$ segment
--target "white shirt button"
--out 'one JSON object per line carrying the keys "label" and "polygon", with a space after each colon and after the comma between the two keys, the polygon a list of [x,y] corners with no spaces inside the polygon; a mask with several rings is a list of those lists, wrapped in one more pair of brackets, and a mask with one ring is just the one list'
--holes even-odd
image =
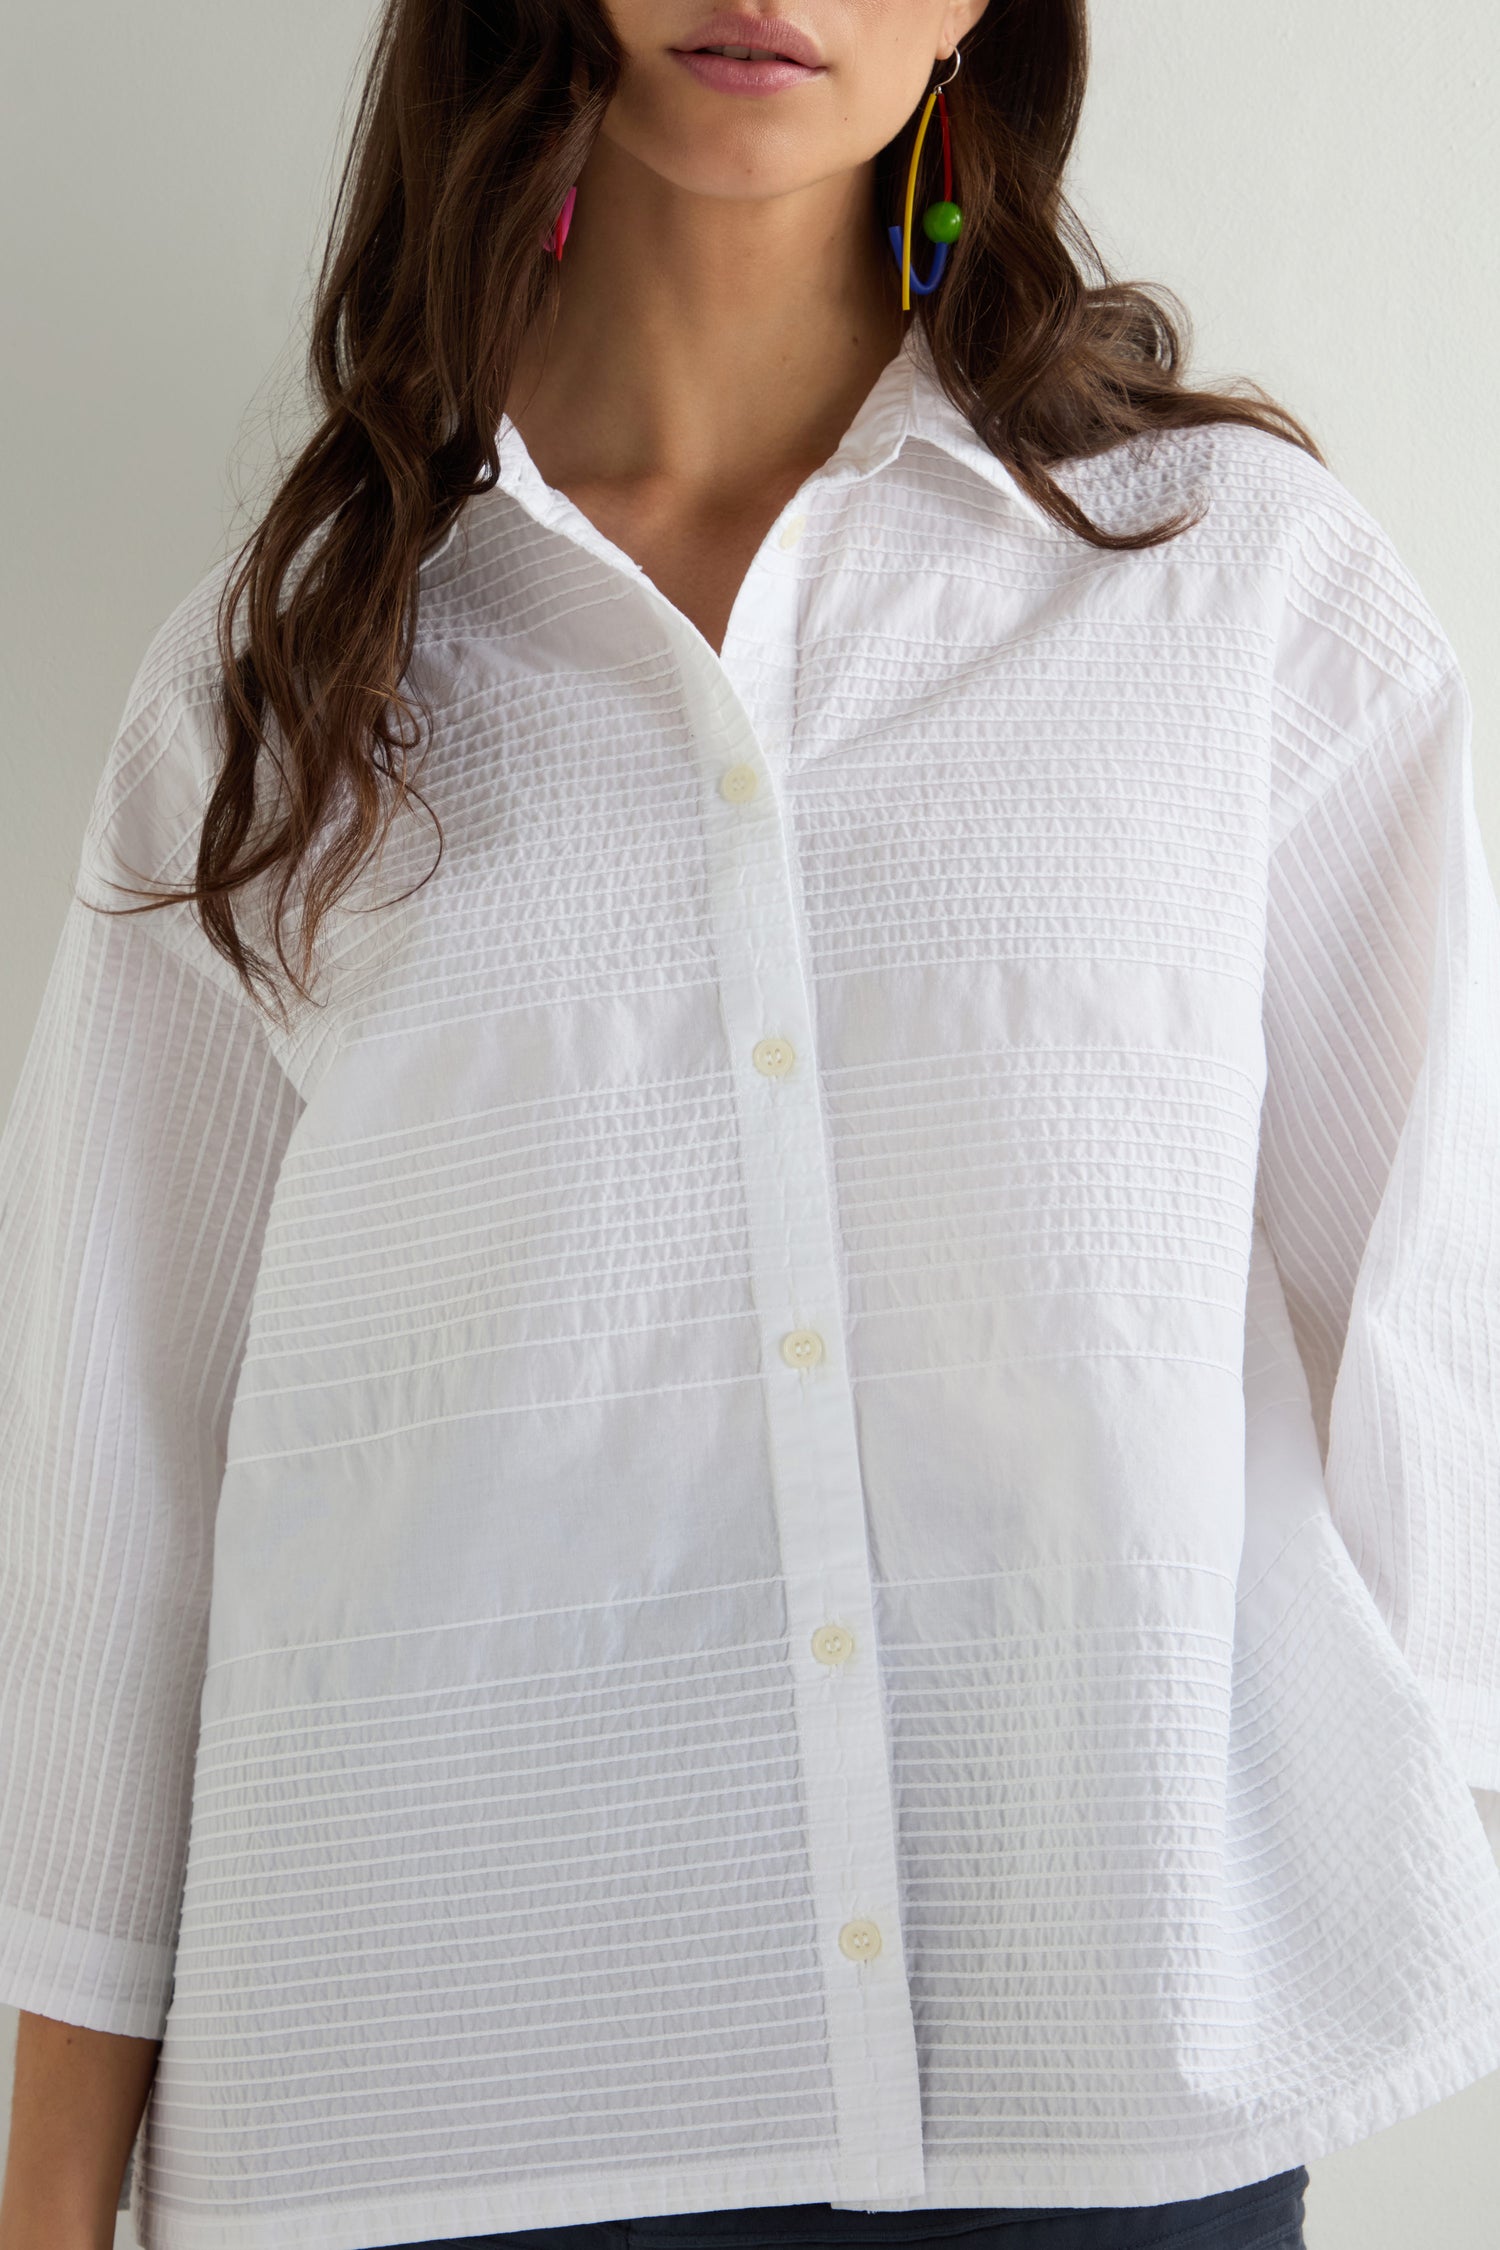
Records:
{"label": "white shirt button", "polygon": [[804,513],[796,513],[786,521],[779,536],[779,544],[783,549],[790,550],[798,544],[807,521]]}
{"label": "white shirt button", "polygon": [[830,1624],[819,1627],[811,1637],[811,1645],[814,1655],[822,1662],[829,1665],[841,1664],[847,1660],[854,1647],[854,1635],[845,1628]]}
{"label": "white shirt button", "polygon": [[848,1958],[858,1961],[867,1960],[878,1954],[881,1948],[881,1935],[877,1924],[867,1919],[858,1919],[845,1924],[839,1933],[839,1947]]}
{"label": "white shirt button", "polygon": [[780,1346],[783,1359],[791,1366],[800,1368],[814,1365],[824,1357],[823,1339],[815,1332],[804,1328],[789,1332],[783,1338]]}
{"label": "white shirt button", "polygon": [[759,785],[759,778],[755,768],[749,764],[741,763],[730,767],[722,774],[719,784],[720,794],[731,803],[744,803],[754,796]]}
{"label": "white shirt button", "polygon": [[789,1072],[795,1059],[795,1051],[789,1041],[778,1037],[768,1037],[758,1042],[752,1051],[752,1059],[758,1071],[767,1076],[780,1077]]}

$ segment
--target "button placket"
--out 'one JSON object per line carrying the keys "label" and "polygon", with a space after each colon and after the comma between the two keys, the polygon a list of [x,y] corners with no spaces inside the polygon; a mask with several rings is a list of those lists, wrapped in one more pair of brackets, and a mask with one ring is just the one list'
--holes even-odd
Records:
{"label": "button placket", "polygon": [[750,1236],[752,1287],[761,1325],[767,1434],[785,1584],[792,1673],[841,2158],[831,2199],[857,2203],[925,2192],[916,2038],[900,1930],[892,1769],[876,1664],[847,1662],[857,1643],[874,1652],[874,1599],[853,1402],[843,1344],[841,1263],[813,1034],[815,1020],[791,838],[774,750],[788,741],[796,610],[795,576],[778,559],[741,589],[723,664],[688,636],[677,635],[685,694],[705,776],[704,830],[723,1022],[728,1036]]}

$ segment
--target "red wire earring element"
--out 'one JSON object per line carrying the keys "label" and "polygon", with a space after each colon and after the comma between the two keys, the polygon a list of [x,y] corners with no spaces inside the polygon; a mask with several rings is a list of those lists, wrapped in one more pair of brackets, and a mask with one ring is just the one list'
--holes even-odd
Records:
{"label": "red wire earring element", "polygon": [[569,188],[552,227],[541,237],[543,249],[560,261],[572,218],[576,196],[576,184]]}

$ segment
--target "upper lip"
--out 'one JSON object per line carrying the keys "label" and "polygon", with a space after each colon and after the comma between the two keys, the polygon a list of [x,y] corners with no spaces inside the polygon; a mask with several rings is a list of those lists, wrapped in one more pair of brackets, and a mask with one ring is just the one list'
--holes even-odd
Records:
{"label": "upper lip", "polygon": [[782,17],[727,12],[716,14],[675,45],[679,53],[729,45],[738,45],[767,51],[808,68],[822,68],[822,58],[816,44],[794,24]]}

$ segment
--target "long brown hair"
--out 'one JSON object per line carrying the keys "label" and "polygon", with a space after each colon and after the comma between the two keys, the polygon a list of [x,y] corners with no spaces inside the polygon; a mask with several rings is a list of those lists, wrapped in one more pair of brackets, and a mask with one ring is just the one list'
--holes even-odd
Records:
{"label": "long brown hair", "polygon": [[[308,367],[323,417],[228,570],[217,609],[219,767],[201,828],[194,881],[148,892],[135,913],[190,899],[207,936],[254,997],[285,1013],[272,961],[249,945],[235,905],[257,883],[277,963],[305,1000],[319,923],[375,856],[404,801],[430,809],[412,785],[411,757],[430,736],[432,716],[406,679],[415,639],[420,564],[470,497],[498,477],[497,435],[523,336],[549,305],[557,270],[538,243],[587,157],[618,81],[622,55],[598,0],[388,0],[375,34],[314,299]],[[1187,320],[1169,293],[1112,281],[1061,191],[1085,93],[1088,53],[1086,0],[994,0],[966,41],[951,101],[966,223],[940,290],[916,303],[944,389],[1020,484],[1059,525],[1100,549],[1136,549],[1174,538],[1195,519],[1183,514],[1148,528],[1114,533],[1092,522],[1051,471],[1141,433],[1219,422],[1252,424],[1322,457],[1306,429],[1255,385],[1196,391],[1182,381]],[[875,163],[877,203],[890,220],[907,170],[915,116]],[[256,792],[271,766],[280,781],[269,817]],[[296,961],[287,949],[297,891]]]}

